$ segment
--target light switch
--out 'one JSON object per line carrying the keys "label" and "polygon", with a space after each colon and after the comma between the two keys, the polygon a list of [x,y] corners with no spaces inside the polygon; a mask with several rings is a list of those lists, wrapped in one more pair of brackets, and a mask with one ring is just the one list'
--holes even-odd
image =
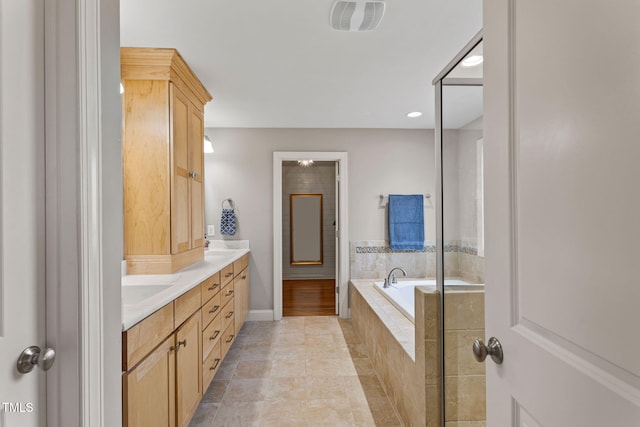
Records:
{"label": "light switch", "polygon": [[207,225],[207,236],[214,236],[215,234],[215,229],[214,225]]}

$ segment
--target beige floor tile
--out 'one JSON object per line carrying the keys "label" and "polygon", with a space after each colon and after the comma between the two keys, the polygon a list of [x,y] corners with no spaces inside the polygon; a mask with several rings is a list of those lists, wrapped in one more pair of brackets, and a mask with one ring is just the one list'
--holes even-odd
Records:
{"label": "beige floor tile", "polygon": [[258,401],[265,400],[268,379],[232,379],[227,387],[227,390],[223,398],[223,402],[230,402],[228,401],[237,402]]}
{"label": "beige floor tile", "polygon": [[250,344],[246,344],[240,354],[240,360],[267,360],[271,359],[273,354],[273,350],[272,346],[263,344],[255,343]]}
{"label": "beige floor tile", "polygon": [[264,395],[264,400],[302,400],[306,399],[306,382],[304,377],[300,378],[268,378],[266,381],[266,387]]}
{"label": "beige floor tile", "polygon": [[235,427],[256,426],[260,426],[261,410],[262,410],[263,402],[225,402],[220,405],[212,425],[216,427]]}
{"label": "beige floor tile", "polygon": [[221,404],[219,403],[202,403],[198,408],[191,421],[188,427],[210,427],[214,425],[214,419],[217,414],[218,409]]}
{"label": "beige floor tile", "polygon": [[306,420],[306,401],[302,400],[277,400],[275,401],[265,401],[262,408],[262,412],[260,422],[260,427],[304,427],[307,425]]}
{"label": "beige floor tile", "polygon": [[224,360],[214,377],[214,380],[228,380],[232,379],[235,374],[235,372],[238,362],[236,361],[229,361],[225,358]]}
{"label": "beige floor tile", "polygon": [[272,363],[271,360],[241,360],[237,364],[235,376],[234,378],[239,379],[262,378],[266,378],[270,376],[272,367]]}
{"label": "beige floor tile", "polygon": [[345,390],[344,377],[327,377],[329,376],[320,377],[306,376],[306,399],[331,399],[346,398],[347,396]]}
{"label": "beige floor tile", "polygon": [[307,346],[327,346],[327,347],[335,345],[336,341],[333,334],[326,333],[324,334],[305,334],[304,344]]}
{"label": "beige floor tile", "polygon": [[307,354],[305,346],[301,345],[277,345],[272,350],[271,357],[273,360],[282,359],[300,359],[305,360]]}
{"label": "beige floor tile", "polygon": [[306,414],[307,418],[307,426],[320,427],[336,427],[340,426],[349,427],[355,425],[354,417],[348,401],[341,399],[319,399],[308,401]]}
{"label": "beige floor tile", "polygon": [[210,385],[203,395],[202,402],[205,403],[216,403],[221,402],[229,384],[230,380],[213,380]]}
{"label": "beige floor tile", "polygon": [[348,348],[337,345],[328,346],[320,345],[307,345],[306,348],[306,359],[344,359],[346,360],[350,358],[350,353]]}
{"label": "beige floor tile", "polygon": [[305,341],[305,337],[304,333],[296,332],[297,333],[278,334],[274,339],[274,344],[277,346],[299,346],[304,345]]}
{"label": "beige floor tile", "polygon": [[323,358],[321,359],[307,359],[307,375],[316,376],[347,376],[356,375],[355,367],[350,359],[333,359]]}
{"label": "beige floor tile", "polygon": [[270,377],[304,377],[306,373],[306,363],[304,359],[278,359],[272,361],[272,367],[270,373]]}

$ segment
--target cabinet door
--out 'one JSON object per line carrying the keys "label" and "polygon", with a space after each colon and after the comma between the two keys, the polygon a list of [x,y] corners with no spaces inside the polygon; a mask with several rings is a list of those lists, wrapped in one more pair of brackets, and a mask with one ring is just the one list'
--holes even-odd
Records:
{"label": "cabinet door", "polygon": [[175,352],[173,348],[174,340],[174,335],[170,335],[156,350],[151,353],[134,369],[123,376],[123,427],[145,427],[149,426],[168,427],[175,427]]}
{"label": "cabinet door", "polygon": [[235,297],[234,295],[235,313],[235,329],[236,334],[239,332],[248,314],[249,306],[249,283],[248,268],[246,268],[235,278],[234,285]]}
{"label": "cabinet door", "polygon": [[204,130],[203,114],[191,103],[189,116],[190,140],[189,148],[190,150],[190,170],[192,173],[192,177],[190,181],[191,191],[191,248],[198,248],[203,247],[204,239],[204,219],[203,214],[204,184],[204,167],[203,163],[204,159],[203,152]]}
{"label": "cabinet door", "polygon": [[187,320],[175,333],[176,337],[176,381],[177,405],[176,410],[178,427],[187,426],[199,403],[202,396],[202,347],[201,340],[202,336],[201,319],[201,314],[198,310],[194,315]]}
{"label": "cabinet door", "polygon": [[171,243],[171,253],[176,254],[189,250],[191,245],[190,236],[191,208],[189,191],[190,193],[189,137],[190,129],[189,125],[190,111],[190,103],[187,97],[174,85],[170,83],[170,94],[171,98],[170,107],[171,140],[169,149],[171,150]]}

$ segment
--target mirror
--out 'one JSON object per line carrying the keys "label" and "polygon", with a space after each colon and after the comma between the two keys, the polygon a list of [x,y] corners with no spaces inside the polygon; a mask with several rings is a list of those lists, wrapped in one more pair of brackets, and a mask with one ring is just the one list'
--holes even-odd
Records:
{"label": "mirror", "polygon": [[323,263],[322,222],[322,194],[290,194],[290,225],[291,249],[290,264],[295,265],[319,265]]}

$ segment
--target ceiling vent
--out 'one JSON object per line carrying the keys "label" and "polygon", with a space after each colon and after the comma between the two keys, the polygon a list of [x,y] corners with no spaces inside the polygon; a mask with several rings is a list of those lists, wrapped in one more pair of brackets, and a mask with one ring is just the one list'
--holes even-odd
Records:
{"label": "ceiling vent", "polygon": [[382,19],[385,9],[385,5],[384,1],[357,0],[351,1],[343,1],[339,0],[334,3],[331,11],[330,20],[333,29],[341,31],[369,31],[375,29]]}

